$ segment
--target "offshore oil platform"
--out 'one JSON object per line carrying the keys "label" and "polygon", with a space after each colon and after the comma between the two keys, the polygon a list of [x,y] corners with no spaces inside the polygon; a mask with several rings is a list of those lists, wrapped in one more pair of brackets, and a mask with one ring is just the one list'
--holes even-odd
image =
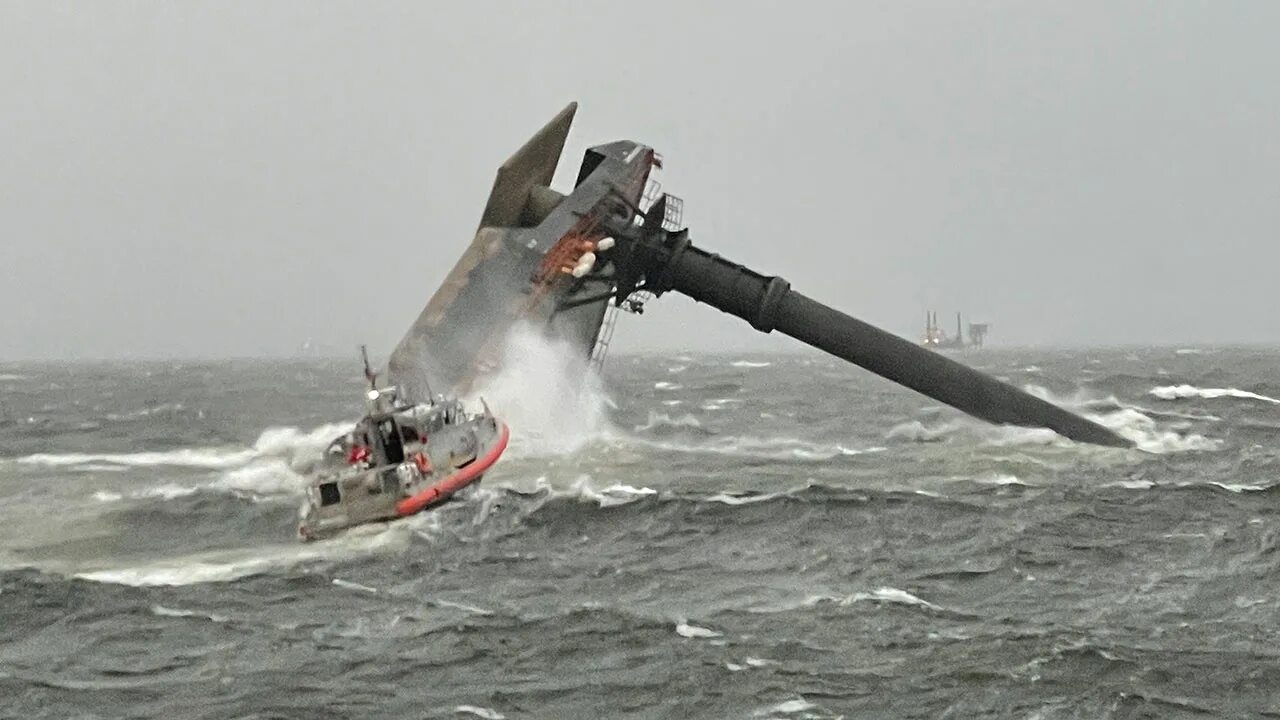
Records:
{"label": "offshore oil platform", "polygon": [[956,314],[956,335],[949,338],[938,323],[936,311],[928,311],[926,315],[926,322],[925,329],[921,342],[923,346],[936,349],[961,349],[966,347],[979,348],[983,346],[986,334],[991,326],[987,323],[968,323],[968,341],[962,334],[962,320],[960,312]]}
{"label": "offshore oil platform", "polygon": [[1050,428],[1069,439],[1125,448],[1132,444],[1110,430],[926,348],[854,318],[795,291],[785,279],[756,272],[695,245],[682,222],[682,201],[662,192],[652,172],[662,167],[662,157],[652,148],[628,139],[591,147],[585,153],[572,188],[563,193],[550,187],[577,107],[575,102],[563,109],[500,167],[473,240],[389,358],[388,375],[406,402],[421,402],[431,397],[431,388],[460,396],[500,368],[508,335],[517,324],[528,323],[580,350],[583,357],[599,361],[607,350],[619,311],[642,313],[645,303],[668,292],[678,292],[741,319],[761,333],[777,331],[991,423]]}

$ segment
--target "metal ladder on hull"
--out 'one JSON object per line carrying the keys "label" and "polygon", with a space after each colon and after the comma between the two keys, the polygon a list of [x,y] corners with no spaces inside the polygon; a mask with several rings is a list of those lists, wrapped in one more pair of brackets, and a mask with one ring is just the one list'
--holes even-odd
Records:
{"label": "metal ladder on hull", "polygon": [[[651,292],[640,290],[627,297],[623,302],[621,308],[615,301],[610,301],[591,355],[591,366],[596,373],[601,372],[613,337],[620,310],[634,314],[642,314],[644,304],[654,297]],[[668,195],[663,222],[663,229],[675,231],[682,226],[683,202],[681,198]],[[646,212],[662,195],[660,182],[651,177],[647,180],[639,208]]]}

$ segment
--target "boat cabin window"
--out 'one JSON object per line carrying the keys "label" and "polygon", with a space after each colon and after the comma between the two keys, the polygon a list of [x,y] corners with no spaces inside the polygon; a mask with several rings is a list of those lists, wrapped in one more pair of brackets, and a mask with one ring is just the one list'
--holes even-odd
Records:
{"label": "boat cabin window", "polygon": [[370,494],[396,493],[399,487],[399,479],[394,469],[388,469],[381,474],[380,478],[381,482],[377,489],[370,488]]}
{"label": "boat cabin window", "polygon": [[377,427],[380,444],[387,463],[398,464],[404,461],[404,448],[395,423],[390,417],[379,422]]}
{"label": "boat cabin window", "polygon": [[321,502],[321,506],[329,506],[339,503],[341,498],[339,489],[336,481],[321,484],[319,487]]}

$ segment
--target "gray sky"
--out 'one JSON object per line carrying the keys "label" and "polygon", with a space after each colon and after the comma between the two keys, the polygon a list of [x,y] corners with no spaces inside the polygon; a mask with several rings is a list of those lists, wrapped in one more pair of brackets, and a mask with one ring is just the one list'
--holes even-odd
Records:
{"label": "gray sky", "polygon": [[[667,157],[664,187],[687,200],[685,217],[698,244],[791,281],[795,289],[913,339],[928,308],[992,321],[997,344],[1280,342],[1280,42],[1280,2],[602,3],[50,3],[31,1],[0,6],[0,358],[289,355],[306,339],[345,354],[361,341],[388,353],[470,239],[498,164],[569,99],[582,102],[559,179],[564,187],[587,145],[628,137],[654,146]],[[786,338],[760,338],[744,324],[674,296],[620,326],[617,347],[786,349]]]}

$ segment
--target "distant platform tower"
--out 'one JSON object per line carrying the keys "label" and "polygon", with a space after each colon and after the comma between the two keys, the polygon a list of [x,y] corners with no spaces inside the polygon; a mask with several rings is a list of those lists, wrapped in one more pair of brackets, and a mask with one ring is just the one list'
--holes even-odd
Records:
{"label": "distant platform tower", "polygon": [[989,329],[989,323],[971,323],[968,324],[969,345],[973,347],[983,347],[985,336]]}

